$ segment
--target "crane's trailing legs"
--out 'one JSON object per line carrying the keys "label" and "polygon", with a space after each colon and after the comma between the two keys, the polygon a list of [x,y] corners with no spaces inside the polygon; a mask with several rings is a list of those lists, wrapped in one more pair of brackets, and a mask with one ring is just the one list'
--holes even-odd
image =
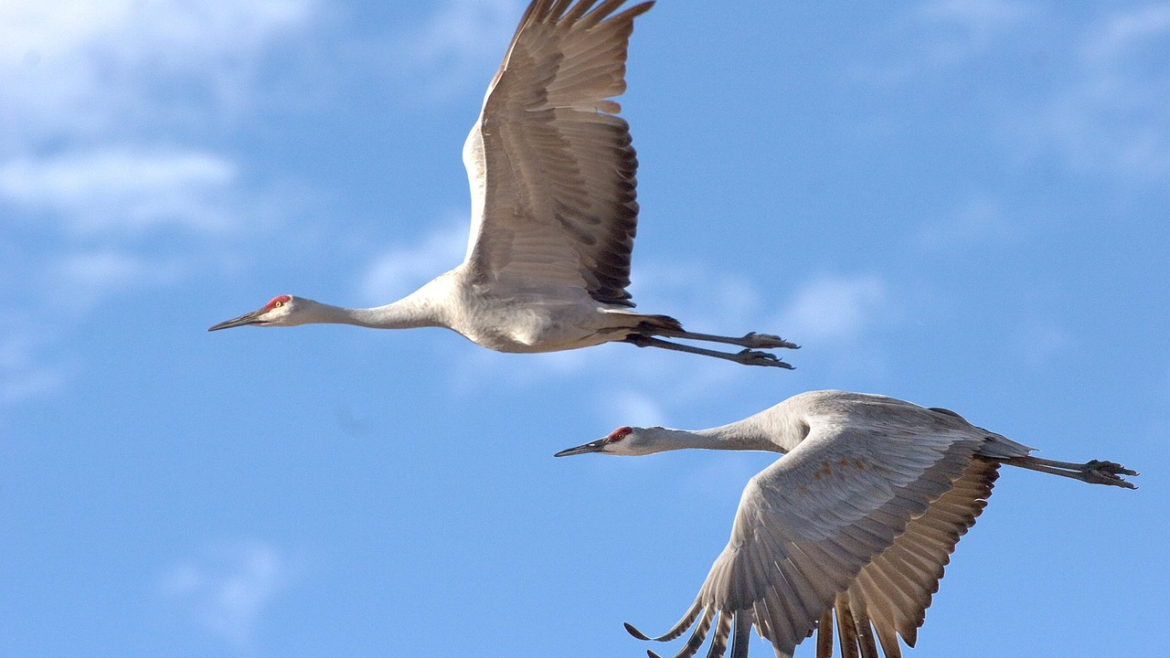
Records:
{"label": "crane's trailing legs", "polygon": [[774,335],[751,332],[740,338],[697,333],[686,331],[657,330],[655,333],[662,336],[728,344],[757,349],[772,349],[776,348],[799,349],[799,346]]}
{"label": "crane's trailing legs", "polygon": [[[623,340],[639,347],[655,347],[671,350],[714,357],[746,365],[767,366],[793,369],[793,367],[772,354],[751,349],[745,349],[737,353],[729,353],[674,343],[657,338],[640,334],[630,334]],[[680,332],[680,337],[695,338],[703,341],[702,334],[689,334],[685,332]],[[739,344],[731,341],[740,340],[727,338],[716,342]],[[764,336],[781,340],[771,336],[755,334],[749,334],[748,336]],[[717,336],[713,338],[725,338]]]}
{"label": "crane's trailing legs", "polygon": [[1062,462],[1027,456],[1004,459],[1004,463],[1040,472],[1067,477],[1088,483],[1118,486],[1131,489],[1136,489],[1135,485],[1124,480],[1121,476],[1137,476],[1137,472],[1110,461],[1093,460],[1083,463]]}

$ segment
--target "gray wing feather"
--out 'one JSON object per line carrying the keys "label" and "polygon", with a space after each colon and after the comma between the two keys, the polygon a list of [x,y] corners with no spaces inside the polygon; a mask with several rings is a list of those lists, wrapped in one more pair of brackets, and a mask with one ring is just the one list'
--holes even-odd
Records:
{"label": "gray wing feather", "polygon": [[[953,487],[932,504],[924,514],[912,520],[890,548],[883,552],[861,571],[855,583],[837,599],[838,625],[842,624],[842,603],[847,608],[850,600],[867,612],[887,658],[898,658],[901,654],[895,635],[899,635],[908,646],[914,647],[921,626],[950,556],[959,540],[973,525],[985,506],[998,475],[999,461],[975,456]],[[828,635],[832,628],[823,627],[817,632]],[[849,655],[845,650],[846,639],[842,639],[842,656]],[[865,651],[853,640],[853,651]]]}
{"label": "gray wing feather", "polygon": [[[692,655],[709,633],[711,617],[718,618],[711,633],[712,650],[721,656],[730,637],[733,657],[743,654],[745,628],[753,624],[780,656],[790,656],[797,645],[821,626],[817,653],[832,652],[832,611],[836,613],[842,656],[876,657],[879,644],[890,658],[900,657],[899,635],[911,646],[952,549],[985,504],[997,463],[975,456],[984,438],[970,431],[900,432],[891,426],[875,432],[851,426],[821,426],[786,456],[753,478],[744,491],[727,547],[713,565],[695,604],[703,608],[702,622],[680,655]],[[699,613],[694,606],[668,634],[676,638]]]}
{"label": "gray wing feather", "polygon": [[521,290],[549,286],[581,289],[600,302],[632,306],[628,292],[630,258],[638,215],[635,190],[637,162],[626,121],[615,114],[621,109],[611,98],[624,92],[626,54],[634,18],[649,9],[652,3],[642,3],[614,15],[624,0],[593,1],[537,0],[530,5],[486,97],[482,112],[464,147],[464,159],[472,189],[473,223],[465,265],[477,280]]}

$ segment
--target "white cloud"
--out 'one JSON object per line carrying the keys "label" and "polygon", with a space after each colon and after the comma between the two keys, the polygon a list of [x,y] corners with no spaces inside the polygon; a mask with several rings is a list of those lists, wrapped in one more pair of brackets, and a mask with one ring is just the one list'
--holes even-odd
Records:
{"label": "white cloud", "polygon": [[1003,0],[941,0],[923,5],[917,11],[917,17],[923,22],[937,27],[946,26],[953,26],[966,35],[965,41],[972,47],[984,47],[994,38],[1000,34],[1015,27],[1033,11],[1027,5],[1017,2],[1010,2]]}
{"label": "white cloud", "polygon": [[42,334],[38,335],[25,323],[17,322],[11,310],[0,308],[0,316],[3,320],[0,324],[0,403],[11,404],[48,394],[62,386],[66,378],[65,374],[59,366],[49,366],[40,356],[46,337]]}
{"label": "white cloud", "polygon": [[1051,323],[1033,319],[1025,323],[1017,333],[1015,342],[1018,350],[1027,364],[1033,367],[1038,367],[1068,351],[1076,345],[1071,335],[1064,329]]}
{"label": "white cloud", "polygon": [[1047,120],[1042,130],[1075,169],[1091,171],[1112,171],[1130,179],[1143,181],[1164,180],[1170,173],[1170,91],[1170,71],[1165,64],[1170,55],[1170,5],[1155,5],[1116,13],[1099,23],[1085,39],[1079,53],[1078,82],[1056,97],[1042,115]]}
{"label": "white cloud", "polygon": [[796,293],[792,302],[780,315],[774,325],[783,327],[798,342],[818,343],[851,341],[859,338],[879,321],[889,307],[889,297],[884,282],[876,275],[862,275],[854,277],[836,276],[822,276],[803,285]]}
{"label": "white cloud", "polygon": [[1148,43],[1165,37],[1170,30],[1170,5],[1151,5],[1146,7],[1130,10],[1111,16],[1098,31],[1089,40],[1085,48],[1085,56],[1092,61],[1105,61],[1127,56],[1129,52]]}
{"label": "white cloud", "polygon": [[[706,333],[721,333],[732,330],[728,327],[742,325],[757,317],[762,305],[761,295],[752,282],[719,269],[714,269],[700,263],[652,262],[637,264],[632,290],[641,310],[650,313],[662,313],[679,319],[688,330]],[[770,332],[766,329],[759,329],[766,333]],[[747,332],[746,328],[739,335]]]}
{"label": "white cloud", "polygon": [[361,297],[373,304],[384,304],[411,292],[431,279],[456,266],[462,261],[468,239],[467,221],[463,219],[457,224],[450,223],[427,234],[419,244],[394,247],[378,258],[368,267],[359,285]]}
{"label": "white cloud", "polygon": [[660,394],[652,396],[637,391],[627,390],[614,392],[604,406],[604,415],[626,425],[646,427],[667,425],[667,412],[657,400],[661,399]]}
{"label": "white cloud", "polygon": [[139,0],[8,0],[0,5],[0,107],[5,107],[6,125],[21,125],[20,135],[8,131],[0,139],[0,150],[25,140],[68,134],[77,137],[102,132],[121,132],[124,127],[140,128],[153,122],[171,122],[186,108],[211,101],[216,109],[236,110],[263,54],[280,37],[307,25],[316,8],[311,0],[154,0],[146,3]]}
{"label": "white cloud", "polygon": [[1003,0],[939,0],[922,4],[894,21],[882,40],[894,50],[858,65],[857,76],[867,80],[899,84],[912,75],[959,66],[988,51],[996,44],[1024,24],[1036,11],[1028,4]]}
{"label": "white cloud", "polygon": [[58,310],[72,314],[89,311],[110,296],[132,288],[144,288],[167,283],[180,277],[184,268],[174,262],[156,261],[126,252],[107,250],[74,252],[49,263],[45,288]]}
{"label": "white cloud", "polygon": [[[192,262],[212,256],[212,242],[247,211],[250,227],[289,206],[289,196],[249,190],[236,160],[199,145],[202,134],[220,137],[260,99],[267,101],[273,57],[297,54],[310,30],[319,27],[320,3],[315,0],[8,0],[0,3],[0,155],[0,223],[20,223],[18,244],[3,264],[19,274],[0,308],[3,316],[35,318],[47,326],[63,326],[65,316],[88,312],[99,302],[125,289],[180,280]],[[48,355],[64,351],[65,336],[0,327],[0,398],[11,402],[60,387],[63,369]],[[176,229],[197,242],[160,242],[159,236],[173,238]],[[178,256],[135,253],[145,244]]]}
{"label": "white cloud", "polygon": [[998,243],[1013,239],[1017,231],[1008,220],[1002,208],[990,199],[975,199],[962,206],[948,217],[927,224],[921,229],[920,238],[922,245],[929,249],[943,249],[955,247],[966,247],[977,244]]}
{"label": "white cloud", "polygon": [[221,546],[205,552],[203,557],[178,564],[167,571],[163,577],[161,586],[164,595],[182,606],[196,623],[213,634],[238,647],[244,647],[250,644],[255,626],[266,607],[270,605],[276,596],[290,587],[296,568],[290,560],[269,544],[253,541]]}
{"label": "white cloud", "polygon": [[229,212],[222,204],[237,176],[236,167],[230,162],[206,152],[111,148],[103,150],[70,153],[50,158],[18,158],[0,165],[0,199],[29,211],[54,213],[74,229],[84,231],[123,229],[137,230],[154,225],[175,224],[202,230],[221,228],[229,222]]}
{"label": "white cloud", "polygon": [[435,12],[421,29],[401,38],[392,45],[394,58],[398,66],[404,70],[425,76],[425,90],[433,96],[445,96],[462,90],[468,85],[482,86],[485,90],[490,78],[476,79],[474,75],[485,69],[482,63],[501,61],[520,14],[520,3],[516,0],[448,0]]}

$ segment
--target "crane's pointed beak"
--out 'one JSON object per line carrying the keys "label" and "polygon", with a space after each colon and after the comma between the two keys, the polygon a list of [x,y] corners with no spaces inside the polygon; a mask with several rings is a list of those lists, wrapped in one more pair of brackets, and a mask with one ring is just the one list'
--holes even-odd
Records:
{"label": "crane's pointed beak", "polygon": [[219,323],[209,328],[208,331],[216,331],[240,326],[262,324],[264,322],[258,318],[264,309],[260,309],[246,314],[236,318]]}
{"label": "crane's pointed beak", "polygon": [[563,450],[554,454],[554,457],[560,457],[597,452],[602,452],[607,442],[607,438],[603,438],[579,446]]}

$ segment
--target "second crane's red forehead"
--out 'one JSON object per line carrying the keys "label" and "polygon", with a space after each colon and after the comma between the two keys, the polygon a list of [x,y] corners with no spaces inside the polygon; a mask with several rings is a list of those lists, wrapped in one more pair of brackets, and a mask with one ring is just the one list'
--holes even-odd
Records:
{"label": "second crane's red forehead", "polygon": [[619,440],[624,438],[632,432],[632,428],[627,426],[616,428],[608,437],[609,440],[614,441]]}
{"label": "second crane's red forehead", "polygon": [[264,310],[269,310],[283,304],[288,303],[292,298],[288,295],[279,295],[271,300],[265,305]]}

